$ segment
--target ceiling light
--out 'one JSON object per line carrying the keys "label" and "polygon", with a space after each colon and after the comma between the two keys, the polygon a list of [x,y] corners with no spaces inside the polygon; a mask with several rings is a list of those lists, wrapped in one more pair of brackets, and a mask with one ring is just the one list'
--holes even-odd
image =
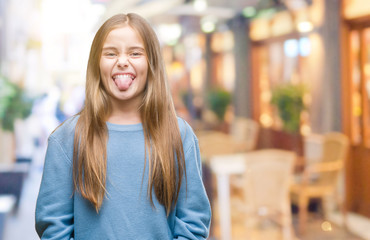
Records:
{"label": "ceiling light", "polygon": [[201,19],[201,27],[202,31],[206,33],[210,33],[216,30],[216,25],[217,19],[215,17],[211,16],[206,16]]}
{"label": "ceiling light", "polygon": [[207,1],[205,0],[194,0],[193,5],[194,9],[198,12],[200,12],[204,11],[207,7]]}
{"label": "ceiling light", "polygon": [[313,27],[313,24],[309,21],[301,21],[303,22],[299,22],[297,28],[299,32],[303,33],[312,31]]}
{"label": "ceiling light", "polygon": [[167,44],[172,46],[176,44],[181,35],[182,31],[181,26],[180,24],[163,24],[158,27],[159,37],[163,42]]}
{"label": "ceiling light", "polygon": [[205,22],[203,23],[202,23],[201,27],[202,31],[206,33],[210,33],[214,31],[215,31],[216,27],[215,23],[211,22]]}

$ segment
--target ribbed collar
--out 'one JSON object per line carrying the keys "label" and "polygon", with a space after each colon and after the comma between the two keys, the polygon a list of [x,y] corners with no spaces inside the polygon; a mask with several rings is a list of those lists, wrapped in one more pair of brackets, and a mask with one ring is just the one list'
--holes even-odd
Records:
{"label": "ribbed collar", "polygon": [[115,124],[108,122],[106,122],[108,129],[108,130],[119,131],[138,131],[143,129],[142,125],[141,123],[135,124],[122,125],[120,124]]}

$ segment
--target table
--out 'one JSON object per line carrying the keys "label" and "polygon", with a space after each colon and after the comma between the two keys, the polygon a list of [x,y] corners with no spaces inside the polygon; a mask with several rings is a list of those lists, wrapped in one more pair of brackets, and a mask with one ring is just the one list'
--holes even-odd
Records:
{"label": "table", "polygon": [[216,175],[217,181],[217,185],[218,203],[220,223],[221,235],[221,240],[231,240],[231,224],[230,201],[230,186],[229,179],[230,175],[235,174],[235,175],[244,173],[246,168],[245,159],[248,153],[243,153],[245,154],[219,155],[211,157],[210,161],[210,165],[212,172]]}

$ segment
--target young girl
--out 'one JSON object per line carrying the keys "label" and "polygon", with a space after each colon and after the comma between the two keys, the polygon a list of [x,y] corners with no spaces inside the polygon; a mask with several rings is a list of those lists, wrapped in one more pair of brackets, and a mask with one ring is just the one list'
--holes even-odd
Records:
{"label": "young girl", "polygon": [[135,14],[119,14],[108,19],[97,32],[92,44],[87,69],[85,106],[78,115],[68,120],[53,132],[49,137],[42,181],[36,207],[36,230],[41,239],[111,240],[116,239],[151,240],[180,239],[207,239],[211,213],[209,202],[202,181],[200,156],[197,139],[189,125],[183,120],[176,116],[167,81],[159,43],[153,30],[145,19]]}

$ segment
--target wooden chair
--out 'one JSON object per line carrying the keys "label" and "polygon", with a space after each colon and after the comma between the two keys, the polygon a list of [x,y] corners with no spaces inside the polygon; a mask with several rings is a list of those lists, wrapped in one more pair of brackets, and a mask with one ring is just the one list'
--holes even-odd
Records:
{"label": "wooden chair", "polygon": [[[250,118],[242,117],[236,117],[233,119],[230,130],[230,134],[239,153],[240,152],[248,152],[256,149],[258,138],[260,128],[258,122]],[[242,187],[243,183],[241,176],[231,176],[230,180],[231,184],[231,191],[235,194],[239,194]]]}
{"label": "wooden chair", "polygon": [[203,158],[207,160],[216,155],[222,155],[247,152],[255,149],[257,142],[259,127],[258,123],[251,119],[240,117],[236,117],[231,125],[230,134],[225,133],[218,131],[207,130],[203,131],[197,131],[196,134],[198,138],[200,147],[200,151]]}
{"label": "wooden chair", "polygon": [[310,199],[316,198],[321,199],[323,203],[322,205],[324,212],[324,216],[327,217],[328,210],[327,207],[327,201],[329,197],[336,197],[337,203],[341,208],[343,215],[344,223],[345,221],[345,209],[343,201],[338,195],[337,189],[339,177],[342,172],[344,164],[349,148],[349,141],[347,135],[337,132],[326,133],[323,137],[322,154],[320,161],[312,161],[306,165],[301,177],[292,185],[290,190],[292,202],[296,204],[299,208],[299,232],[304,233],[307,219],[307,209]]}
{"label": "wooden chair", "polygon": [[249,118],[241,117],[235,117],[231,125],[230,134],[236,142],[240,145],[240,149],[243,151],[250,151],[255,149],[257,144],[259,129],[259,123],[254,120]]}
{"label": "wooden chair", "polygon": [[303,137],[303,147],[304,161],[305,165],[308,165],[312,163],[315,163],[321,160],[322,156],[323,149],[323,142],[324,136],[319,134],[310,134]]}
{"label": "wooden chair", "polygon": [[216,131],[198,131],[196,133],[199,143],[201,156],[207,163],[212,156],[218,155],[233,154],[241,151],[239,144],[235,141],[231,135],[222,132]]}
{"label": "wooden chair", "polygon": [[[263,225],[266,220],[272,222],[278,226],[281,238],[286,240],[295,239],[292,225],[291,204],[289,194],[289,190],[293,176],[293,168],[296,157],[295,153],[291,151],[275,149],[264,149],[262,150],[252,151],[246,154],[246,171],[244,175],[243,194],[244,192],[243,203],[243,213],[247,213],[245,217],[247,233],[246,239],[272,239],[272,237],[262,236],[264,229],[258,231],[258,227]],[[256,236],[256,232],[258,233],[259,237]]]}

